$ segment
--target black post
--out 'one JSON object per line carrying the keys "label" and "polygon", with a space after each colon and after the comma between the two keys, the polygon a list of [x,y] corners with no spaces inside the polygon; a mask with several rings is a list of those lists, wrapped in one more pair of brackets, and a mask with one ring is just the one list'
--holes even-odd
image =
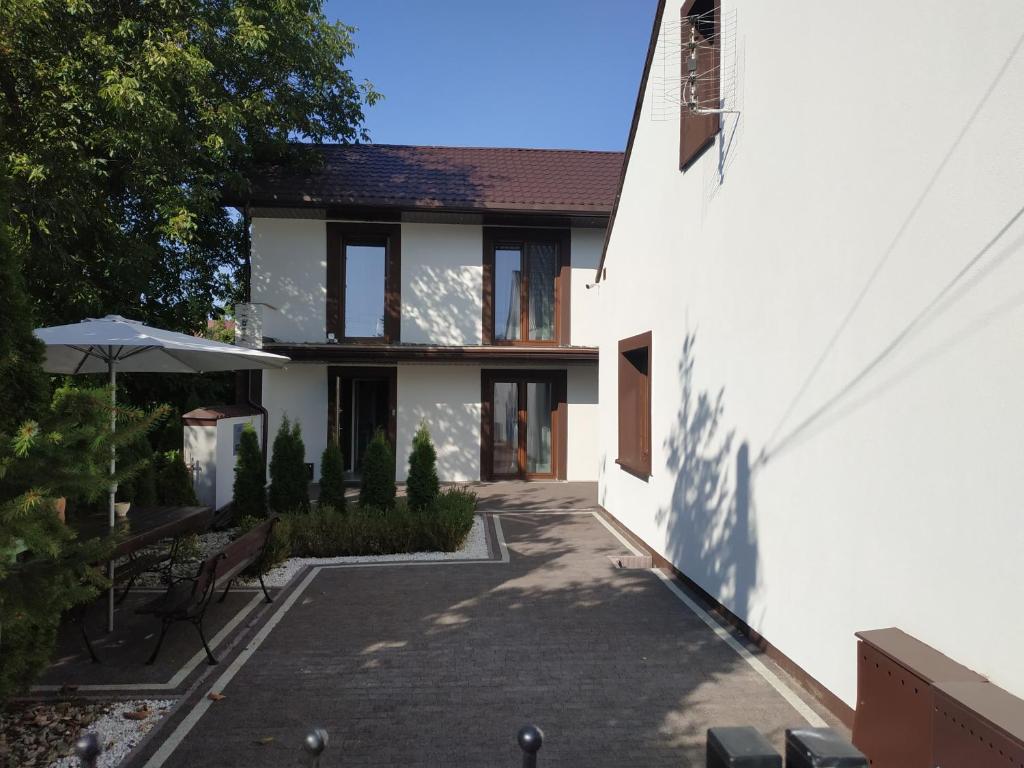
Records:
{"label": "black post", "polygon": [[307,734],[304,739],[303,746],[303,750],[307,756],[307,765],[311,768],[317,768],[320,763],[320,757],[327,745],[328,741],[328,735],[325,729],[321,728],[313,728]]}
{"label": "black post", "polygon": [[541,749],[543,741],[543,732],[536,726],[527,724],[519,730],[517,737],[518,744],[523,752],[523,768],[536,768],[537,764],[537,752]]}
{"label": "black post", "polygon": [[97,735],[91,731],[82,735],[75,743],[75,753],[79,759],[81,768],[96,768],[98,758],[102,751]]}

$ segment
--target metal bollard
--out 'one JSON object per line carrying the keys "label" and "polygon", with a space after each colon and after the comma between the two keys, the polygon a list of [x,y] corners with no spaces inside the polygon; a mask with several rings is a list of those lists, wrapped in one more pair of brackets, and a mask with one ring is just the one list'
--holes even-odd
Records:
{"label": "metal bollard", "polygon": [[520,747],[523,752],[523,768],[536,768],[537,764],[537,752],[541,749],[543,742],[543,733],[539,727],[529,724],[522,727],[517,734],[517,740]]}
{"label": "metal bollard", "polygon": [[320,756],[324,751],[328,743],[328,735],[325,729],[316,727],[310,730],[304,738],[303,749],[307,757],[307,765],[311,768],[317,768],[320,764]]}
{"label": "metal bollard", "polygon": [[92,732],[86,732],[75,743],[74,747],[76,756],[79,758],[81,768],[96,768],[98,758],[102,751],[97,735]]}

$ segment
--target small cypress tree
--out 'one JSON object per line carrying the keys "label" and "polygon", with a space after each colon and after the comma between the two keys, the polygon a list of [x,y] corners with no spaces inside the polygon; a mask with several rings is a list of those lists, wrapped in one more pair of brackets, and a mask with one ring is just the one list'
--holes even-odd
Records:
{"label": "small cypress tree", "polygon": [[234,472],[233,499],[234,518],[237,520],[245,516],[261,518],[266,515],[267,502],[266,479],[258,438],[255,430],[251,424],[246,424],[242,430]]}
{"label": "small cypress tree", "polygon": [[184,461],[182,454],[178,451],[170,451],[164,454],[156,476],[156,486],[157,496],[161,504],[170,505],[195,506],[198,502],[193,486],[190,472]]}
{"label": "small cypress tree", "polygon": [[301,426],[297,423],[293,426],[285,415],[275,437],[270,465],[270,484],[268,500],[271,509],[277,512],[309,511],[308,485],[309,480],[305,463],[305,450],[301,435]]}
{"label": "small cypress tree", "polygon": [[321,457],[320,504],[331,507],[340,512],[345,510],[346,506],[344,483],[344,472],[342,451],[336,442],[332,440],[328,444]]}
{"label": "small cypress tree", "polygon": [[391,447],[383,431],[378,430],[369,444],[363,458],[361,470],[362,474],[359,501],[361,507],[371,507],[383,510],[388,510],[394,508],[396,492],[394,460]]}
{"label": "small cypress tree", "polygon": [[409,472],[406,489],[410,508],[420,510],[429,508],[434,502],[439,491],[439,484],[436,466],[436,452],[426,423],[422,421],[412,441],[412,448],[409,458]]}

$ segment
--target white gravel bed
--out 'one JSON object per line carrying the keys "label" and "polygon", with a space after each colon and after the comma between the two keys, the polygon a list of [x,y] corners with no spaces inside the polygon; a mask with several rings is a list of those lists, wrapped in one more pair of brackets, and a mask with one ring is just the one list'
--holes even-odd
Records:
{"label": "white gravel bed", "polygon": [[[173,577],[177,579],[194,577],[201,562],[222,549],[236,536],[237,529],[233,528],[222,531],[208,531],[197,536],[198,552],[195,558],[178,562],[173,566]],[[133,587],[144,587],[149,588],[166,586],[166,581],[162,564],[160,572],[148,571],[139,575],[134,583]],[[139,554],[144,555],[151,552],[166,552],[171,546],[171,540],[165,540],[153,545],[142,549]],[[118,561],[119,565],[126,563],[127,557]]]}
{"label": "white gravel bed", "polygon": [[[98,768],[113,768],[121,763],[130,752],[167,712],[175,702],[172,700],[133,700],[111,704],[108,712],[90,725],[86,730],[96,733],[103,750],[97,762]],[[76,756],[68,756],[51,763],[50,768],[77,768],[80,764]],[[151,712],[145,719],[138,720],[125,718],[125,713],[135,712],[145,708]]]}
{"label": "white gravel bed", "polygon": [[[267,587],[285,587],[294,576],[307,566],[420,561],[435,561],[481,559],[487,559],[489,555],[485,523],[482,515],[476,515],[471,529],[462,548],[453,552],[426,552],[403,554],[364,556],[351,556],[327,558],[290,558],[274,568],[263,577]],[[258,584],[257,580],[252,580],[252,584]]]}

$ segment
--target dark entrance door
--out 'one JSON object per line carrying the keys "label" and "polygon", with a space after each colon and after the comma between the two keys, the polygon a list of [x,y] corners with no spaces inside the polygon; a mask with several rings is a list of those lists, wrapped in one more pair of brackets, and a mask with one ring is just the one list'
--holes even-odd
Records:
{"label": "dark entrance door", "polygon": [[382,429],[388,437],[393,449],[395,443],[396,387],[395,368],[349,368],[339,367],[330,369],[329,392],[329,433],[338,443],[342,450],[346,474],[349,480],[358,479],[365,450],[378,429]]}
{"label": "dark entrance door", "polygon": [[565,404],[565,371],[484,371],[482,379],[482,475],[490,479],[545,479],[564,478]]}

